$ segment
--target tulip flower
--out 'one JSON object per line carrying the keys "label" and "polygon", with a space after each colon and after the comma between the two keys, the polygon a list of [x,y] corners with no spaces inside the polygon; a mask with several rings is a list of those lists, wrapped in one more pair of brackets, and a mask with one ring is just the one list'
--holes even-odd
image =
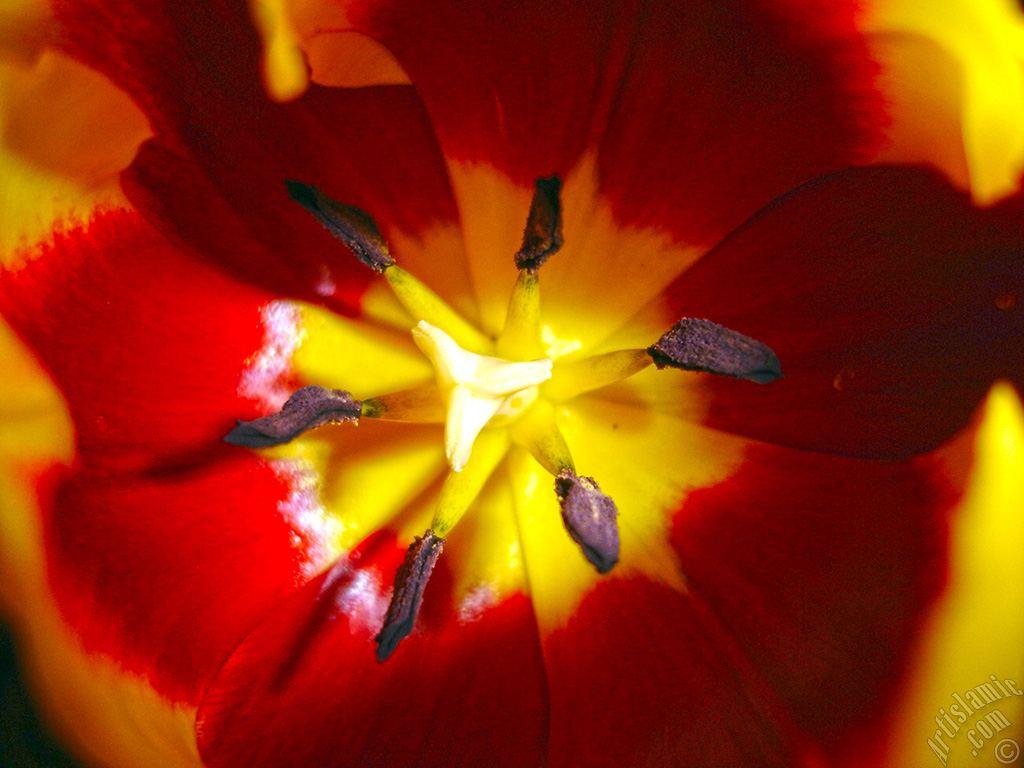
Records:
{"label": "tulip flower", "polygon": [[[8,365],[0,470],[0,594],[40,709],[82,762],[104,766],[781,766],[955,763],[973,751],[1001,760],[1024,720],[959,722],[939,679],[943,653],[977,654],[993,664],[952,685],[963,696],[991,683],[1014,707],[1020,652],[995,652],[967,609],[968,580],[989,574],[979,541],[1018,541],[1014,452],[1021,442],[1022,349],[1024,95],[1019,64],[1020,11],[992,0],[974,4],[975,24],[953,23],[955,0],[939,14],[892,0],[864,10],[849,2],[437,3],[54,0],[50,13],[20,4],[4,18],[3,209],[0,354]],[[1011,565],[999,588],[1023,583]]]}

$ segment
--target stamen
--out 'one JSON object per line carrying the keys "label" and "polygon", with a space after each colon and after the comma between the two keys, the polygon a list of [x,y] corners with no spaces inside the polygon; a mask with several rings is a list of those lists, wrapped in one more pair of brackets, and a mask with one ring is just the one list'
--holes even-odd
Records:
{"label": "stamen", "polygon": [[475,500],[507,450],[507,441],[501,432],[493,432],[480,440],[480,450],[462,473],[449,473],[442,489],[437,509],[430,527],[422,538],[417,538],[410,547],[405,559],[396,576],[393,595],[381,631],[376,638],[378,644],[377,659],[382,662],[388,658],[401,640],[412,631],[427,581],[440,554],[447,535]]}
{"label": "stamen", "polygon": [[308,210],[334,236],[346,244],[360,262],[380,274],[394,264],[386,242],[372,217],[361,209],[339,203],[315,188],[296,181],[285,180],[290,197]]}
{"label": "stamen", "polygon": [[446,418],[446,411],[436,386],[431,385],[423,387],[391,393],[362,401],[361,415],[366,418],[371,418],[380,420],[425,423],[443,423]]}
{"label": "stamen", "polygon": [[446,479],[441,491],[438,503],[430,528],[439,536],[447,536],[472,504],[504,456],[508,446],[507,438],[504,432],[499,430],[490,430],[481,434],[472,458],[461,472],[452,471]]}
{"label": "stamen", "polygon": [[346,422],[358,422],[362,404],[344,390],[329,390],[312,384],[302,388],[293,393],[285,403],[280,412],[246,422],[239,420],[234,428],[224,437],[224,441],[231,444],[253,448],[264,448],[286,443],[308,430],[325,425]]}
{"label": "stamen", "polygon": [[633,350],[620,350],[566,363],[556,363],[553,369],[552,379],[543,386],[544,397],[553,402],[566,402],[583,393],[600,388],[632,376],[650,365],[653,361],[647,350],[631,349]]}
{"label": "stamen", "polygon": [[497,354],[502,358],[526,360],[543,357],[544,353],[541,335],[539,285],[538,275],[522,269],[514,286],[507,310],[505,326],[497,341]]}
{"label": "stamen", "polygon": [[564,524],[571,537],[581,548],[585,556],[601,574],[608,573],[617,562],[619,555],[619,538],[616,505],[610,497],[603,493],[593,478],[577,476],[573,471],[566,469],[556,477],[555,485]]}
{"label": "stamen", "polygon": [[534,193],[524,233],[522,247],[515,257],[516,266],[535,274],[546,260],[558,250],[563,243],[561,212],[559,196],[561,181],[556,175],[548,178],[540,178],[536,180]]}
{"label": "stamen", "polygon": [[554,411],[550,403],[542,400],[535,405],[532,409],[510,427],[510,432],[513,440],[528,450],[541,465],[555,477],[566,471],[575,471],[575,466],[569,448],[555,420]]}
{"label": "stamen", "polygon": [[400,641],[411,633],[421,604],[423,592],[433,569],[442,551],[445,541],[431,530],[427,530],[423,537],[416,538],[408,550],[404,561],[396,575],[393,593],[381,632],[376,636],[378,661],[383,662],[393,653]]}
{"label": "stamen", "polygon": [[482,354],[493,351],[493,342],[463,318],[435,293],[409,273],[397,266],[379,229],[371,216],[359,208],[339,203],[315,188],[296,181],[286,180],[286,184],[291,198],[308,210],[336,237],[347,245],[359,261],[379,274],[384,274],[397,298],[416,320],[425,320],[436,326],[444,328],[464,347]]}
{"label": "stamen", "polygon": [[647,351],[659,369],[669,366],[686,370],[701,371],[749,380],[761,384],[770,382],[782,377],[781,365],[775,353],[767,346],[749,337],[705,319],[682,318]]}
{"label": "stamen", "polygon": [[488,354],[494,351],[493,341],[467,321],[446,303],[435,293],[411,274],[397,266],[393,266],[385,271],[385,276],[396,296],[413,318],[444,330],[462,347],[478,354]]}
{"label": "stamen", "polygon": [[510,428],[511,436],[516,443],[528,449],[537,461],[556,478],[555,486],[565,527],[584,555],[601,574],[608,573],[618,560],[619,546],[616,505],[613,500],[602,492],[593,478],[578,476],[567,444],[556,423],[554,409],[550,402],[541,401]]}

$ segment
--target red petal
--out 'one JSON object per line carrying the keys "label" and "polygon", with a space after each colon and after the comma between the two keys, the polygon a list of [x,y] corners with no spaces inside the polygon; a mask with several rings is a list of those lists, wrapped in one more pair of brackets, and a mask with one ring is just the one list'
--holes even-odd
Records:
{"label": "red petal", "polygon": [[624,581],[609,577],[587,596],[566,628],[547,637],[544,647],[551,689],[551,768],[619,768],[623,766],[689,766],[696,768],[749,765],[766,766],[794,766],[797,746],[784,714],[720,624],[701,603],[698,595],[681,595],[668,587],[639,579]]}
{"label": "red petal", "polygon": [[238,394],[242,371],[264,343],[262,311],[269,297],[225,278],[211,268],[175,250],[137,214],[121,211],[99,216],[88,225],[58,236],[21,270],[3,273],[0,282],[0,308],[12,325],[36,351],[66,396],[75,423],[82,463],[107,466],[110,470],[169,468],[200,460],[207,451],[216,451],[236,419],[256,415],[255,405]]}
{"label": "red petal", "polygon": [[762,387],[716,378],[705,381],[713,394],[707,424],[774,443],[865,457],[898,457],[928,451],[963,427],[992,381],[1002,376],[1024,383],[1024,333],[1020,288],[1024,281],[1021,241],[1024,234],[1024,201],[1017,199],[991,210],[978,210],[934,173],[911,169],[877,168],[846,172],[823,178],[789,195],[749,222],[677,280],[666,295],[678,315],[707,317],[770,345],[781,361],[785,379]]}
{"label": "red petal", "polygon": [[211,767],[246,765],[250,768],[309,766],[421,767],[530,766],[542,763],[548,730],[545,676],[531,607],[524,595],[514,596],[484,613],[477,621],[461,622],[444,603],[448,576],[442,557],[426,593],[418,631],[406,639],[386,663],[377,663],[373,639],[387,602],[378,585],[392,576],[404,553],[389,536],[376,538],[356,560],[357,566],[345,561],[304,588],[265,621],[236,651],[219,675],[200,708],[198,728],[202,755]]}
{"label": "red petal", "polygon": [[234,647],[274,604],[285,598],[305,578],[306,546],[315,543],[283,513],[290,491],[288,482],[266,463],[249,455],[215,461],[207,468],[155,476],[102,477],[88,471],[77,474],[61,487],[46,529],[51,586],[64,613],[89,651],[105,652],[130,671],[142,674],[164,697],[196,704],[204,687]]}
{"label": "red petal", "polygon": [[33,345],[65,394],[76,426],[81,470],[60,491],[47,531],[52,585],[62,607],[89,648],[109,653],[130,669],[144,674],[167,696],[194,702],[208,677],[264,611],[303,580],[322,543],[301,519],[286,520],[287,501],[303,502],[285,475],[221,441],[235,419],[255,413],[254,403],[238,395],[242,371],[264,341],[261,313],[266,297],[177,252],[135,214],[121,211],[101,216],[87,226],[59,236],[19,271],[2,274],[0,306],[15,328]]}
{"label": "red petal", "polygon": [[880,139],[879,129],[885,121],[883,104],[873,88],[877,69],[854,25],[858,2],[718,2],[680,3],[669,0],[651,4],[650,14],[640,24],[643,37],[633,50],[626,79],[599,149],[603,186],[620,221],[630,224],[662,226],[686,242],[711,245],[778,195],[819,174],[862,160]]}
{"label": "red petal", "polygon": [[285,178],[317,186],[341,201],[364,208],[380,222],[385,234],[399,230],[417,235],[436,220],[454,221],[456,216],[443,165],[431,127],[415,93],[408,87],[385,87],[353,90],[313,88],[296,103],[274,104],[263,91],[259,74],[260,45],[244,1],[221,4],[176,2],[146,3],[66,0],[55,4],[71,53],[107,75],[136,99],[150,118],[159,137],[146,145],[125,177],[127,195],[162,231],[247,280],[275,291],[326,302],[343,311],[355,312],[360,294],[372,275],[286,195]]}
{"label": "red petal", "polygon": [[597,147],[601,182],[623,224],[659,224],[690,243],[711,243],[774,197],[821,172],[845,166],[875,143],[882,105],[871,93],[875,67],[854,27],[855,3],[757,2],[604,2],[583,4],[570,0],[531,4],[449,0],[445,2],[368,3],[351,11],[355,26],[386,45],[395,54],[425,102],[447,156],[463,162],[492,164],[526,187],[538,176],[567,173],[587,150]]}
{"label": "red petal", "polygon": [[872,750],[878,748],[883,722],[927,607],[946,580],[947,513],[957,496],[938,472],[938,465],[921,459],[891,463],[869,462],[763,446],[752,449],[738,473],[723,485],[691,492],[676,520],[672,537],[690,588],[722,621],[727,631],[789,711],[800,731],[820,741],[824,754],[841,765],[874,765]]}

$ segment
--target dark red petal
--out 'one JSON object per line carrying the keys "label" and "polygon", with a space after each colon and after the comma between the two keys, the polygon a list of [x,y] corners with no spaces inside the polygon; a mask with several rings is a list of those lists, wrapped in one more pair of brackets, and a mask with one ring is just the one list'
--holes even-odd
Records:
{"label": "dark red petal", "polygon": [[628,224],[662,226],[685,241],[711,245],[774,197],[817,175],[864,159],[880,139],[879,128],[885,123],[884,107],[873,87],[877,69],[854,25],[859,2],[819,3],[785,0],[680,3],[667,0],[651,4],[640,25],[641,40],[633,49],[626,78],[600,146],[601,183],[619,220]]}
{"label": "dark red petal", "polygon": [[844,172],[820,179],[784,198],[745,225],[676,281],[666,293],[675,313],[709,318],[769,345],[777,354],[786,378],[762,387],[709,377],[712,399],[706,420],[710,425],[770,442],[821,451],[868,457],[902,457],[930,450],[962,428],[991,383],[1002,376],[1024,384],[1024,323],[1021,287],[1024,283],[1024,201],[1017,198],[991,210],[978,210],[934,173],[912,169],[878,168]]}
{"label": "dark red petal", "polygon": [[682,595],[666,586],[640,579],[620,580],[610,576],[589,593],[565,628],[546,638],[544,649],[551,689],[551,768],[644,766],[708,768],[727,766],[793,766],[798,742],[782,710],[720,624],[695,595]]}
{"label": "dark red petal", "polygon": [[737,474],[721,485],[690,493],[678,515],[671,535],[691,590],[707,604],[793,718],[800,732],[819,741],[831,764],[853,766],[876,764],[881,734],[915,635],[946,577],[947,514],[957,495],[936,464],[922,458],[898,462],[868,462],[767,446],[753,447]]}
{"label": "dark red petal", "polygon": [[260,43],[250,21],[249,4],[241,0],[225,3],[154,2],[142,5],[124,0],[61,0],[55,4],[69,52],[110,77],[136,100],[151,119],[158,137],[145,145],[124,178],[127,195],[162,231],[243,278],[273,290],[322,301],[344,311],[355,312],[361,291],[372,276],[286,194],[285,178],[316,186],[336,200],[364,209],[380,223],[386,236],[399,230],[418,235],[434,221],[456,219],[443,164],[430,123],[411,87],[352,89],[311,88],[300,100],[287,104],[274,103],[265,95],[259,73]]}
{"label": "dark red petal", "polygon": [[354,24],[394,52],[425,102],[446,155],[464,162],[492,164],[523,186],[532,186],[537,176],[565,175],[588,149],[598,148],[599,178],[619,220],[627,224],[661,226],[689,243],[711,243],[780,193],[820,173],[847,165],[876,142],[882,106],[871,90],[875,69],[854,26],[856,3],[658,1],[580,3],[569,0],[524,5],[497,0],[354,4]]}
{"label": "dark red petal", "polygon": [[176,251],[135,213],[120,211],[99,216],[88,225],[59,235],[21,269],[0,275],[0,307],[15,329],[31,344],[66,396],[77,432],[78,468],[59,491],[46,527],[51,584],[58,601],[88,649],[110,654],[128,669],[146,676],[158,691],[173,699],[195,702],[206,680],[267,609],[309,576],[305,573],[322,554],[317,532],[290,511],[309,503],[289,474],[221,441],[236,417],[256,414],[257,403],[238,395],[242,372],[265,340],[261,313],[267,297]]}
{"label": "dark red petal", "polygon": [[479,619],[463,622],[445,606],[450,578],[442,558],[427,589],[417,628],[384,664],[377,661],[373,639],[383,618],[387,596],[378,585],[392,576],[404,553],[389,535],[370,543],[357,565],[345,561],[305,587],[273,614],[241,645],[222,670],[200,708],[198,724],[201,754],[211,767],[286,768],[297,766],[383,768],[474,768],[481,765],[525,768],[543,763],[548,729],[546,681],[532,609],[526,596],[515,595],[484,613]]}
{"label": "dark red petal", "polygon": [[258,414],[254,403],[238,395],[243,370],[264,344],[265,330],[261,314],[270,297],[232,281],[206,265],[177,251],[135,213],[120,211],[99,216],[85,226],[55,236],[24,268],[0,274],[0,312],[35,350],[66,396],[75,424],[82,463],[115,470],[167,470],[202,459],[206,451],[220,451],[221,439],[238,419]]}

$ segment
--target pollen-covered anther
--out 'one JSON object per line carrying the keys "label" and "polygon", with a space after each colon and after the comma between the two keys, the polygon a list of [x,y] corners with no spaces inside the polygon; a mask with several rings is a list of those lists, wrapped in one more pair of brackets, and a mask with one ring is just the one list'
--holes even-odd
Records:
{"label": "pollen-covered anther", "polygon": [[378,273],[382,273],[395,263],[390,254],[387,244],[372,217],[362,209],[337,202],[314,187],[295,181],[287,180],[286,184],[290,197],[308,211],[335,237],[345,243],[360,262]]}
{"label": "pollen-covered anther", "polygon": [[576,475],[574,471],[565,469],[556,476],[555,485],[564,524],[571,537],[580,547],[588,561],[602,574],[609,572],[619,559],[619,534],[617,522],[618,511],[614,501],[607,495],[603,493],[594,478]]}
{"label": "pollen-covered anther", "polygon": [[262,448],[285,444],[308,430],[326,425],[347,422],[358,422],[361,413],[362,403],[344,390],[329,390],[314,384],[301,388],[292,394],[279,412],[247,422],[239,420],[236,425],[224,438],[227,443],[253,448]]}
{"label": "pollen-covered anther", "polygon": [[396,574],[393,593],[381,631],[376,637],[378,661],[383,662],[393,653],[400,641],[411,633],[420,607],[424,590],[434,567],[441,553],[446,540],[435,535],[430,529],[423,536],[415,539],[408,550],[404,561]]}
{"label": "pollen-covered anther", "polygon": [[338,202],[315,188],[296,181],[285,181],[290,196],[310,213],[336,238],[342,241],[361,263],[384,276],[396,297],[412,317],[446,329],[463,347],[482,353],[493,352],[493,342],[455,311],[434,292],[414,276],[397,265],[390,254],[388,246],[373,218],[361,209]]}
{"label": "pollen-covered anther", "polygon": [[469,459],[475,439],[487,423],[497,416],[513,419],[537,398],[537,386],[551,377],[552,360],[545,359],[523,362],[512,362],[471,352],[460,347],[448,334],[422,320],[413,331],[414,340],[434,364],[439,385],[448,401],[445,444],[448,461],[454,471],[460,472]]}
{"label": "pollen-covered anther", "polygon": [[667,366],[686,370],[699,371],[749,380],[760,384],[764,384],[782,378],[781,364],[773,351],[763,343],[705,319],[683,318],[647,350],[657,367],[661,369]]}
{"label": "pollen-covered anther", "polygon": [[535,189],[523,237],[522,247],[515,256],[515,263],[518,268],[535,275],[544,262],[560,248],[563,243],[560,197],[561,181],[556,175],[548,178],[538,178],[535,183]]}

